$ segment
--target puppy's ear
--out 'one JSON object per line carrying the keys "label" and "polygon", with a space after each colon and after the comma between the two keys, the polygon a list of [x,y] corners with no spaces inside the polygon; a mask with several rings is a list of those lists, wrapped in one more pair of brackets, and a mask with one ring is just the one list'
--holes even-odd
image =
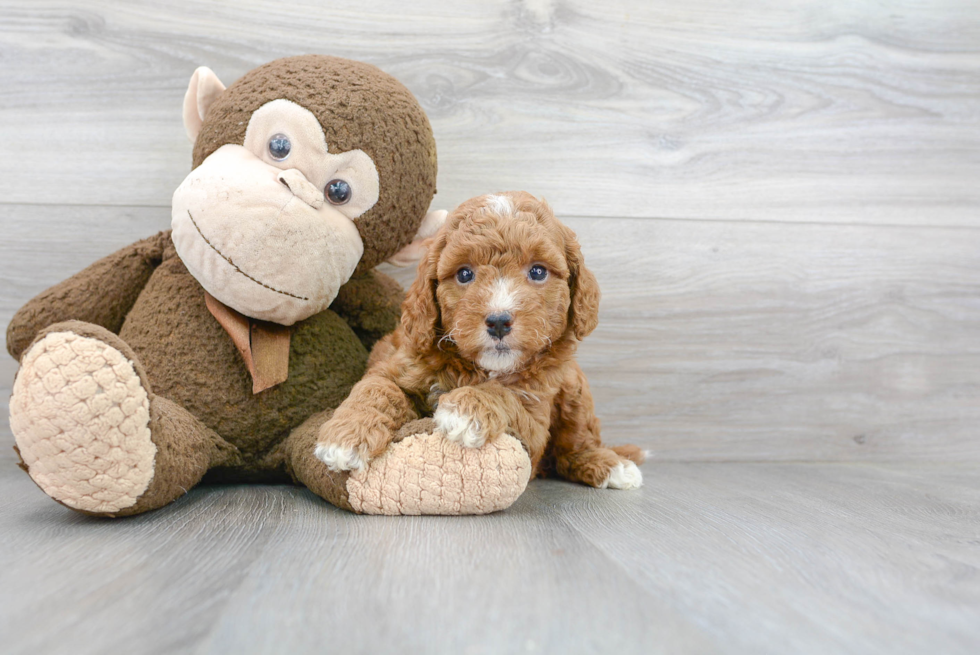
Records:
{"label": "puppy's ear", "polygon": [[435,293],[438,282],[437,269],[438,262],[446,241],[445,234],[438,234],[419,263],[417,275],[407,291],[405,300],[402,305],[401,321],[405,336],[416,352],[423,353],[431,349],[436,340],[436,330],[439,319],[439,310]]}
{"label": "puppy's ear", "polygon": [[566,243],[566,256],[569,269],[569,285],[571,298],[569,312],[569,325],[577,339],[582,339],[590,334],[598,324],[598,309],[601,295],[597,281],[592,272],[585,268],[584,261],[580,246],[573,232],[569,228],[564,228]]}

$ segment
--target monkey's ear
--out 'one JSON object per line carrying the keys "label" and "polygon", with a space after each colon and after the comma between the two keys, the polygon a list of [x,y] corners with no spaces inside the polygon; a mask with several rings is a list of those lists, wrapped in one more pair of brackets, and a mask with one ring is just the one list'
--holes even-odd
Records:
{"label": "monkey's ear", "polygon": [[424,254],[431,238],[444,224],[448,215],[447,210],[436,210],[426,214],[412,242],[400,250],[386,261],[392,265],[398,267],[406,267],[419,261]]}
{"label": "monkey's ear", "polygon": [[183,120],[186,132],[191,142],[195,142],[201,128],[208,109],[211,105],[226,88],[210,68],[203,66],[196,69],[191,78],[183,102]]}

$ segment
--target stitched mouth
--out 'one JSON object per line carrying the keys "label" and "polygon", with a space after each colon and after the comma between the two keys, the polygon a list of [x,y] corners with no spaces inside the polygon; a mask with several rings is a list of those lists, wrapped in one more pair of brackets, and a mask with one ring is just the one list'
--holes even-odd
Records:
{"label": "stitched mouth", "polygon": [[193,217],[189,210],[187,212],[190,219],[195,228],[206,244],[225,261],[232,266],[235,271],[256,284],[279,294],[308,302],[309,298],[293,294],[276,288],[260,281],[242,270],[232,259],[221,252],[203,233]]}

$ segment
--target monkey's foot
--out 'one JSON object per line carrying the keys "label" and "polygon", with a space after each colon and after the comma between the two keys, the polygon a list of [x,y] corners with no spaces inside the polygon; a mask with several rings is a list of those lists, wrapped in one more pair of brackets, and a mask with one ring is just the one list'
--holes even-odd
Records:
{"label": "monkey's foot", "polygon": [[102,340],[70,331],[51,331],[34,344],[24,355],[14,385],[10,405],[10,422],[21,457],[30,476],[41,489],[55,500],[73,509],[100,514],[112,514],[134,505],[152,481],[157,450],[150,433],[150,400],[146,385],[133,362],[119,350]]}
{"label": "monkey's foot", "polygon": [[351,473],[347,481],[348,500],[354,511],[367,514],[410,515],[451,515],[484,514],[508,508],[525,490],[531,474],[531,461],[518,439],[505,435],[479,448],[468,448],[448,440],[439,432],[425,430],[411,435],[391,445],[383,455],[371,461],[366,468]]}

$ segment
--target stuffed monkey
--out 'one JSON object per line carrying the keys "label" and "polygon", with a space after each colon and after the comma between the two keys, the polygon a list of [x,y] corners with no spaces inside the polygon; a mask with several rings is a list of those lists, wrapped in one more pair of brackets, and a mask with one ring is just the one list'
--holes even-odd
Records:
{"label": "stuffed monkey", "polygon": [[524,489],[531,469],[520,443],[508,437],[476,452],[448,442],[424,420],[408,425],[388,452],[357,473],[333,473],[313,455],[317,431],[364,373],[370,347],[398,323],[403,292],[396,282],[373,269],[384,260],[403,261],[420,252],[420,241],[437,229],[446,213],[425,214],[436,190],[436,149],[429,122],[413,95],[392,77],[365,63],[317,55],[281,59],[254,69],[226,89],[207,67],[196,70],[184,99],[184,124],[193,143],[193,169],[172,197],[172,229],[126,247],[37,296],[16,313],[7,330],[7,349],[20,363],[10,404],[11,424],[23,468],[49,497],[81,513],[104,516],[130,516],[167,505],[203,479],[226,481],[295,481],[338,507],[365,513],[484,513],[509,506]]}

